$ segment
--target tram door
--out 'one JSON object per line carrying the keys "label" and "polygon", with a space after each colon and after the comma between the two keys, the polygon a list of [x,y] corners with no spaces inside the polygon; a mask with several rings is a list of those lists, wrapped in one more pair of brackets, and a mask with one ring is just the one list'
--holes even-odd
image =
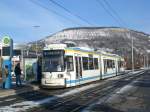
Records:
{"label": "tram door", "polygon": [[104,74],[108,73],[107,72],[107,61],[108,60],[104,59]]}
{"label": "tram door", "polygon": [[80,79],[82,76],[82,72],[81,61],[81,57],[75,56],[76,70],[76,80],[77,78],[76,84],[80,84]]}
{"label": "tram door", "polygon": [[118,61],[118,72],[120,72],[120,65],[121,65],[120,61]]}

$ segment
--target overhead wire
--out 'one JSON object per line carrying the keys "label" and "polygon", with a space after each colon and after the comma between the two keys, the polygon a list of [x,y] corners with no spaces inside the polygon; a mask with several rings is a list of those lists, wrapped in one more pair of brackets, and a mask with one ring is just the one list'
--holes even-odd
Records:
{"label": "overhead wire", "polygon": [[128,26],[125,21],[124,21],[116,11],[110,4],[107,0],[103,0],[108,7],[112,12],[118,19],[125,27]]}
{"label": "overhead wire", "polygon": [[[127,26],[125,22],[124,21],[113,8],[109,3],[107,0],[103,0],[104,2],[103,4],[101,0],[96,0],[99,5],[101,5],[102,8],[112,17],[119,26]],[[38,2],[33,0],[30,0],[31,2],[45,9],[46,10],[51,12],[54,13],[54,14],[59,16],[73,23],[79,25],[83,25],[80,23],[76,22],[76,21],[65,16],[61,14],[54,10],[47,7],[46,7]],[[76,14],[71,12],[70,10],[64,7],[64,6],[57,2],[53,0],[47,0],[50,2],[56,5],[67,12],[68,13],[76,17],[80,20],[88,24],[89,25],[93,26],[93,24],[92,24],[87,20]],[[110,9],[107,9],[105,5],[108,5],[106,6]]]}
{"label": "overhead wire", "polygon": [[[107,5],[108,9],[109,7],[108,12],[112,14],[110,15],[114,15],[112,16],[114,17],[118,20],[115,20],[119,22],[117,23],[121,23],[121,24],[124,28],[128,27],[127,23],[123,20],[113,7],[112,7],[108,1],[109,0],[104,0],[102,1],[106,4],[104,5]],[[101,0],[96,0],[99,1]],[[126,32],[125,34],[127,35]],[[130,32],[129,33],[130,35]],[[132,45],[133,45],[133,44],[132,43]],[[121,52],[121,49],[120,50]]]}
{"label": "overhead wire", "polygon": [[106,7],[102,2],[101,0],[96,0],[97,2],[108,14],[109,15],[113,18],[111,19],[115,19],[114,20],[119,26],[123,26],[123,24],[119,21],[118,20]]}
{"label": "overhead wire", "polygon": [[46,10],[55,14],[56,15],[60,16],[60,17],[65,19],[73,23],[74,24],[81,25],[83,25],[79,23],[61,14],[56,11],[46,7],[41,4],[40,3],[33,0],[29,0],[36,5],[37,5]]}
{"label": "overhead wire", "polygon": [[87,20],[83,18],[79,15],[72,12],[68,9],[64,7],[64,6],[57,2],[53,0],[49,0],[50,2],[56,5],[64,10],[70,14],[76,17],[80,20],[88,24],[89,25],[93,26],[94,25]]}

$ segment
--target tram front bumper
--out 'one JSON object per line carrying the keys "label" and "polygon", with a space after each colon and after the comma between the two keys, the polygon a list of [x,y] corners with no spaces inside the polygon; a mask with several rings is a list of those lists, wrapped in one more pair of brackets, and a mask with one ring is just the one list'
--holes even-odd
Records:
{"label": "tram front bumper", "polygon": [[65,81],[66,82],[64,78],[62,79],[56,78],[58,79],[42,79],[42,87],[47,88],[61,88],[66,87]]}

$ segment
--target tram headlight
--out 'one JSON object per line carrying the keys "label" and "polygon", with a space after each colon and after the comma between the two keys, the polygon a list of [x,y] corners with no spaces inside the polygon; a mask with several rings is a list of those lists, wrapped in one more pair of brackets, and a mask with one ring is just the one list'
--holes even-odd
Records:
{"label": "tram headlight", "polygon": [[58,78],[63,78],[65,76],[62,74],[58,74]]}

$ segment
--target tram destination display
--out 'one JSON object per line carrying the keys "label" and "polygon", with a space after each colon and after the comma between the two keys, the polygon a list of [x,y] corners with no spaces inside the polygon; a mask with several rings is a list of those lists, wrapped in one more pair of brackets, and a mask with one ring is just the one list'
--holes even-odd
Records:
{"label": "tram destination display", "polygon": [[43,51],[43,57],[49,57],[54,56],[63,55],[64,54],[64,50],[47,50]]}

